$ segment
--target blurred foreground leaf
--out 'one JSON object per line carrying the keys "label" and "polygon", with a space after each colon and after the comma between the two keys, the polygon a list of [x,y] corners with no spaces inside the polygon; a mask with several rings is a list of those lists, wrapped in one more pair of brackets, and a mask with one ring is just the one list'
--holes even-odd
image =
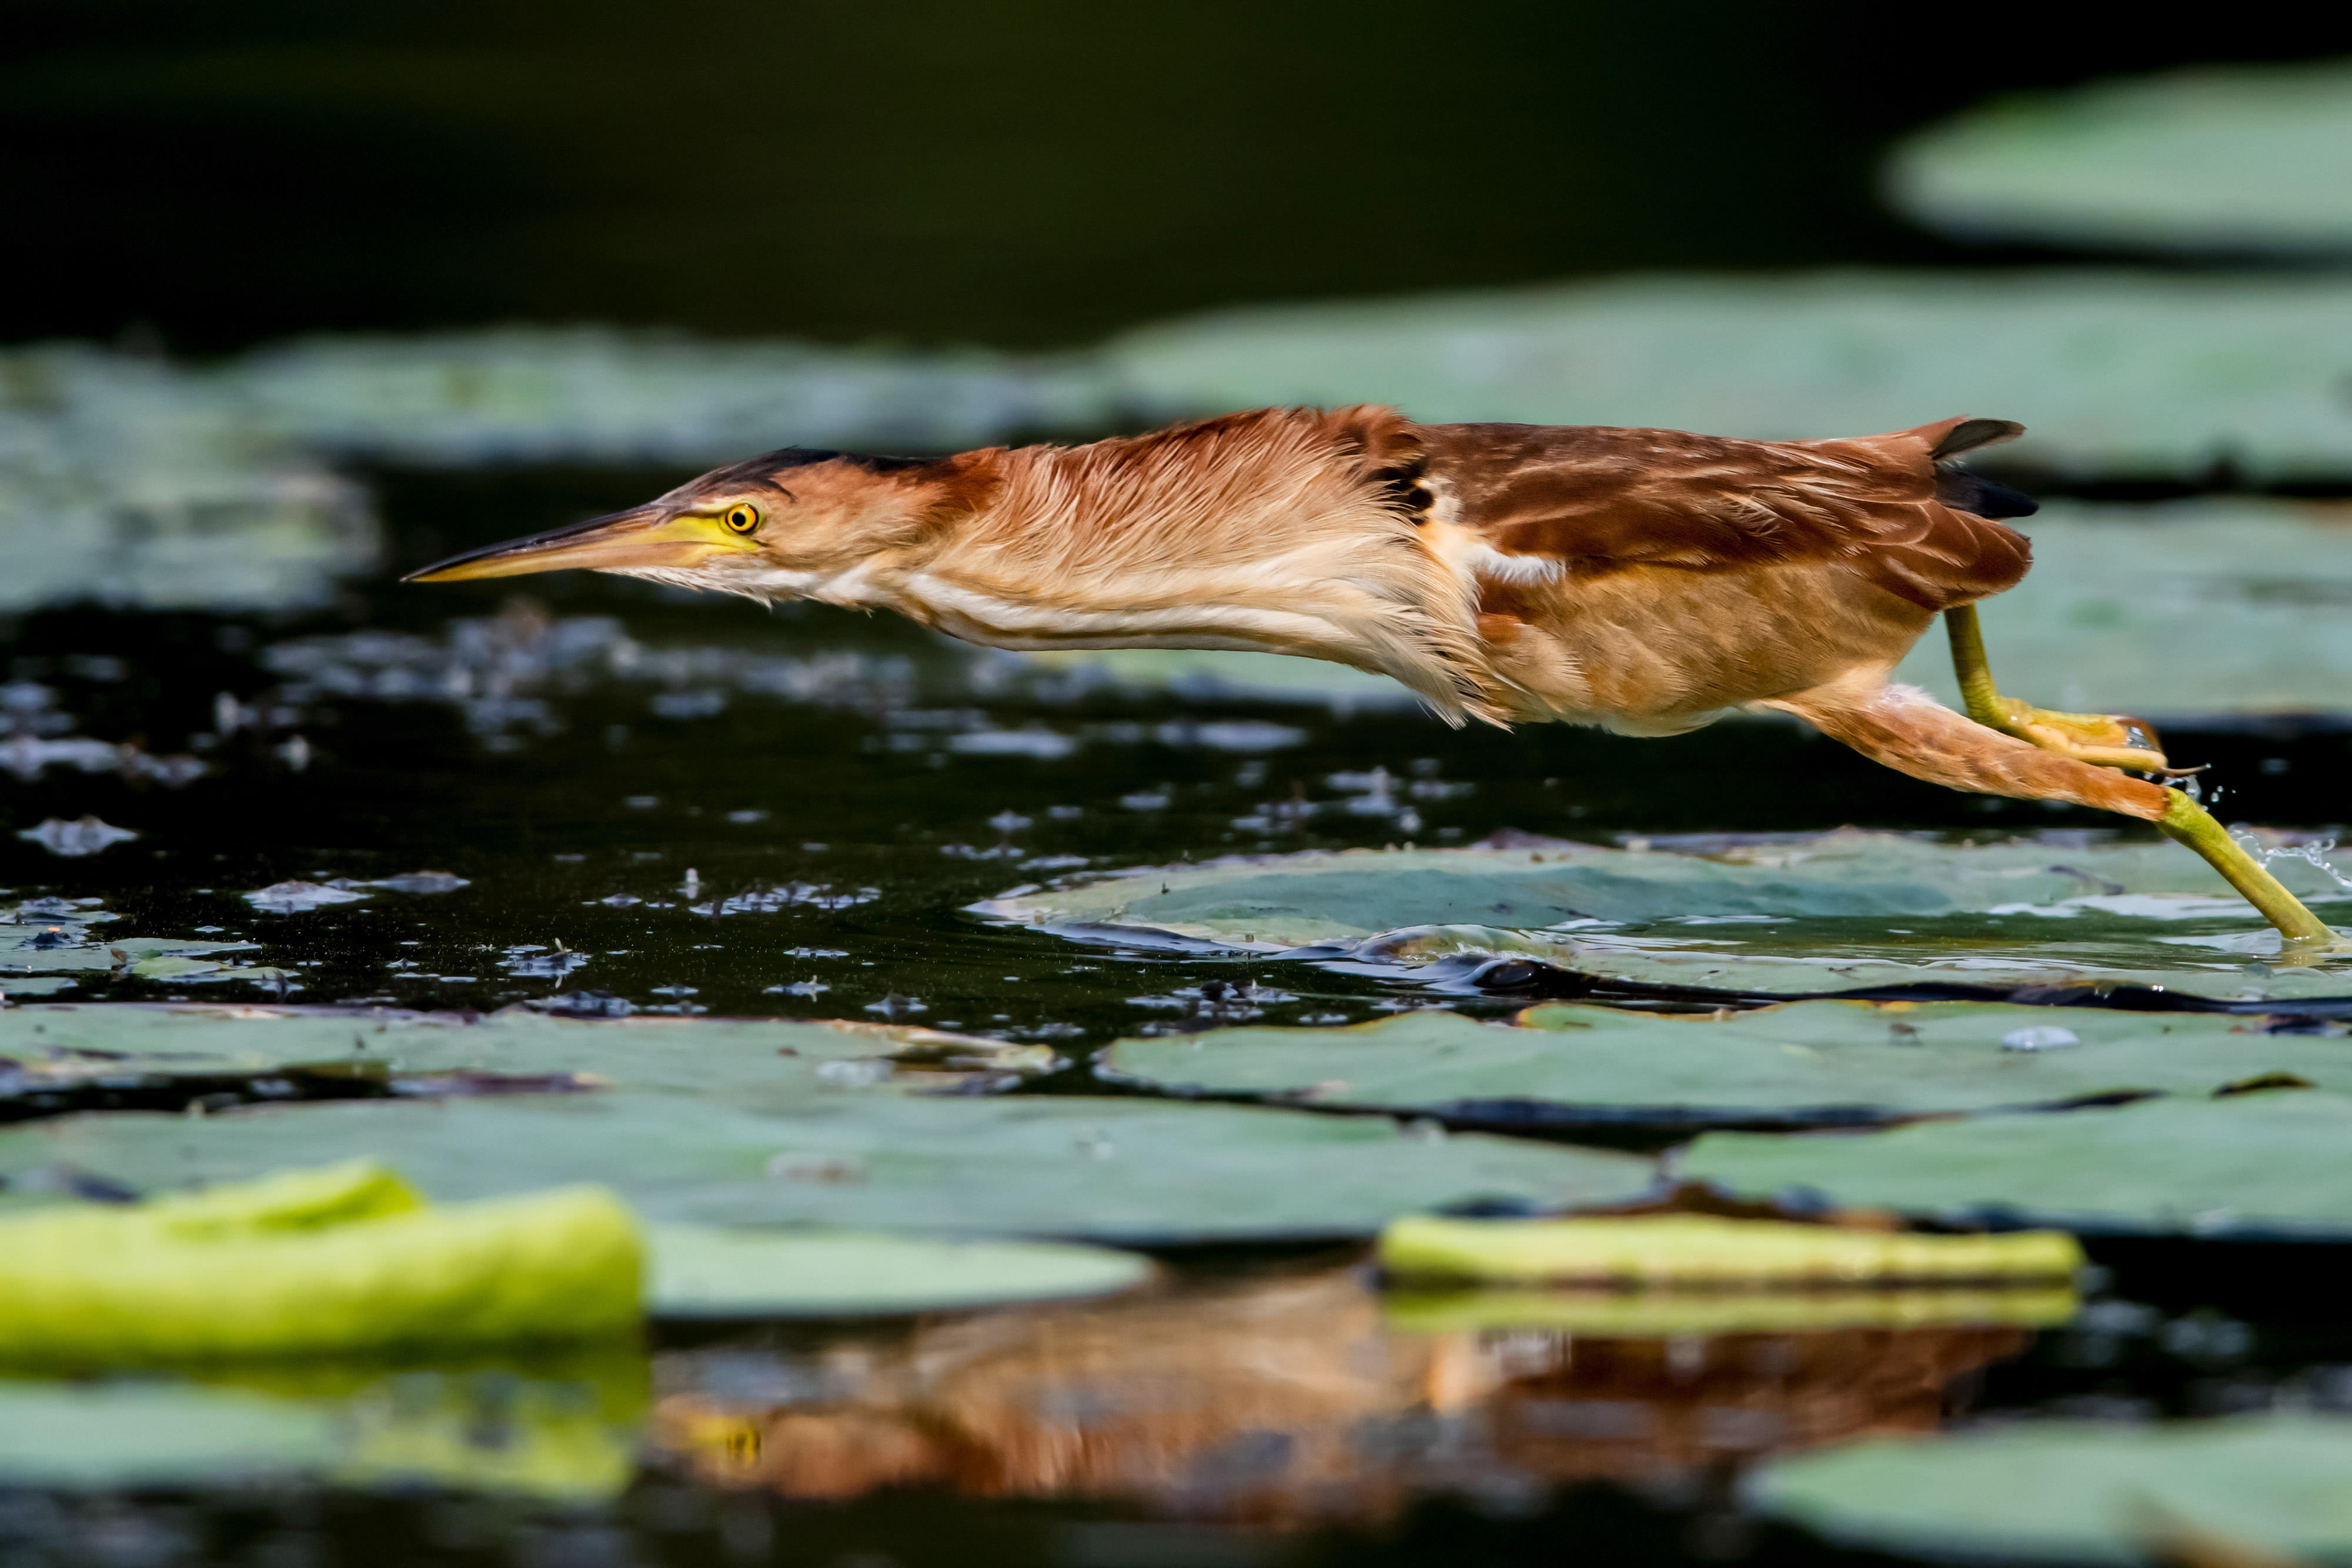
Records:
{"label": "blurred foreground leaf", "polygon": [[2017,1558],[2038,1562],[2136,1563],[2146,1561],[2149,1544],[2184,1526],[2249,1544],[2333,1561],[2352,1552],[2352,1420],[2276,1413],[2144,1427],[2074,1421],[2027,1422],[1936,1439],[1883,1439],[1772,1461],[1753,1479],[1751,1495],[1763,1510],[1846,1545],[1942,1559]]}

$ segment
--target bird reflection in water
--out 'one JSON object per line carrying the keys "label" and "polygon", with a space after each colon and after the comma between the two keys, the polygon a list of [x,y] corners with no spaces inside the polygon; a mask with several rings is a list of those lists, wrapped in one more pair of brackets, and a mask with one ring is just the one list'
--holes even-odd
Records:
{"label": "bird reflection in water", "polygon": [[1388,1519],[1422,1493],[1510,1498],[1579,1480],[1668,1482],[1772,1451],[1937,1427],[1962,1376],[2025,1348],[2033,1323],[2063,1321],[2074,1303],[2065,1291],[1763,1299],[1744,1330],[1738,1303],[1701,1298],[1691,1313],[1664,1303],[1645,1333],[1641,1298],[1545,1297],[1541,1292],[1382,1300],[1359,1268],[1184,1285],[1108,1302],[998,1312],[914,1326],[895,1338],[835,1339],[804,1351],[678,1351],[657,1358],[655,1448],[711,1484],[835,1500],[893,1489],[929,1489],[977,1497],[1121,1500],[1181,1517],[1271,1524]]}

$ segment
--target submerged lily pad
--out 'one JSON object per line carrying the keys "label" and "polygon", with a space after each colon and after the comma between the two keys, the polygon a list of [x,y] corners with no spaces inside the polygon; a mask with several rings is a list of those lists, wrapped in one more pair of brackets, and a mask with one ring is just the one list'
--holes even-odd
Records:
{"label": "submerged lily pad", "polygon": [[[2229,999],[2352,994],[2352,970],[2248,968],[2278,950],[2278,937],[2199,859],[2172,844],[2029,841],[1980,844],[1848,830],[1824,834],[1660,841],[1617,849],[1579,844],[1229,857],[1202,864],[1151,868],[984,901],[974,913],[1085,939],[1117,941],[1139,930],[1291,956],[1374,975],[1465,953],[1518,955],[1610,980],[1787,995],[1926,982],[2015,988],[2094,981],[2161,987]],[[2294,890],[2317,902],[2346,893],[2330,872],[2302,858],[2280,857],[2273,867]]]}
{"label": "submerged lily pad", "polygon": [[947,1240],[883,1234],[763,1230],[667,1224],[651,1229],[647,1311],[656,1317],[738,1319],[841,1316],[953,1310],[1002,1303],[1102,1295],[1131,1288],[1150,1277],[1152,1266],[1141,1257],[1106,1249],[1054,1244]]}
{"label": "submerged lily pad", "polygon": [[1822,1000],[1721,1016],[1664,1016],[1584,1006],[1540,1006],[1522,1017],[1535,1028],[1502,1029],[1445,1012],[1422,1011],[1332,1030],[1255,1027],[1117,1041],[1099,1061],[1114,1075],[1186,1093],[1275,1094],[1324,1105],[1408,1110],[1479,1124],[1617,1122],[1686,1124],[1825,1124],[2053,1105],[2118,1095],[2206,1093],[2263,1073],[2281,1073],[2352,1092],[2352,1051],[2341,1040],[2273,1035],[2231,1015],[2066,1010],[1977,1003],[1869,1004]]}
{"label": "submerged lily pad", "polygon": [[900,1092],[984,1088],[1007,1075],[1052,1066],[1050,1051],[905,1027],[862,1023],[641,1018],[592,1021],[513,1010],[491,1016],[241,1007],[103,1004],[27,1008],[0,1013],[0,1057],[16,1062],[0,1083],[0,1106],[97,1082],[202,1080],[297,1071],[309,1078],[380,1083],[388,1092],[429,1092],[438,1078],[476,1076],[485,1088],[624,1085],[654,1090],[783,1099],[832,1096],[846,1091]]}
{"label": "submerged lily pad", "polygon": [[499,1096],[419,1105],[378,1101],[251,1109],[188,1121],[136,1113],[91,1113],[0,1130],[0,1176],[63,1166],[148,1189],[239,1179],[279,1168],[367,1155],[394,1166],[434,1198],[491,1196],[592,1180],[613,1186],[649,1219],[735,1225],[799,1224],[945,1234],[1033,1235],[1144,1243],[1370,1236],[1394,1216],[1474,1205],[1510,1213],[1625,1202],[1653,1186],[1652,1162],[1622,1155],[1401,1127],[1390,1118],[1341,1118],[1280,1110],[1059,1096],[952,1099],[814,1094],[708,1097],[622,1090],[604,1094]]}
{"label": "submerged lily pad", "polygon": [[1747,1197],[1825,1200],[1839,1206],[1891,1208],[1911,1216],[1959,1224],[2011,1223],[2106,1233],[2190,1235],[2207,1238],[2352,1240],[2352,1172],[2343,1154],[2352,1144],[2352,1095],[2284,1089],[2213,1100],[2158,1099],[2114,1109],[1922,1124],[1867,1134],[1780,1135],[1710,1132],[1684,1153],[1677,1174]]}
{"label": "submerged lily pad", "polygon": [[2036,1421],[1929,1440],[1883,1438],[1769,1462],[1750,1482],[1750,1497],[1764,1510],[1844,1544],[1938,1559],[2017,1558],[2038,1562],[2139,1563],[2172,1531],[2194,1529],[2248,1549],[2336,1560],[2352,1552],[2352,1419],[2305,1415],[2266,1414],[2147,1427],[2080,1421]]}

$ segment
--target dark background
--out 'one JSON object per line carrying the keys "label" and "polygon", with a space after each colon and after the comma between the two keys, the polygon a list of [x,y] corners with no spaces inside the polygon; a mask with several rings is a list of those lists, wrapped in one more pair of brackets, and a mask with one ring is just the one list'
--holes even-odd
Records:
{"label": "dark background", "polygon": [[1444,6],[1381,0],[1199,0],[1153,7],[1049,0],[687,0],[586,6],[538,0],[8,0],[0,6],[0,198],[11,216],[0,340],[121,335],[204,353],[300,330],[593,320],[857,341],[1060,345],[1154,317],[1222,303],[1496,284],[1638,267],[2034,259],[1951,246],[1907,229],[1874,205],[1870,171],[1887,139],[1994,93],[2195,61],[2300,58],[2352,51],[2352,17],[2264,9],[2167,23],[2104,5],[1907,8],[1853,0],[1497,0]]}

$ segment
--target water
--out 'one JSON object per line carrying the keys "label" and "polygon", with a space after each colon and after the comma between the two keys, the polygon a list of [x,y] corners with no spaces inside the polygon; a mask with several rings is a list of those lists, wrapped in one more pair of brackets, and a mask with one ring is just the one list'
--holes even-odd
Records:
{"label": "water", "polygon": [[[1666,742],[1550,729],[1457,732],[1394,705],[1180,696],[942,643],[898,621],[685,597],[614,579],[553,578],[508,591],[359,584],[334,608],[286,618],[45,612],[13,625],[0,878],[9,904],[69,933],[246,944],[206,973],[121,965],[70,972],[57,999],[274,999],[485,1009],[593,991],[639,1011],[887,1019],[1049,1045],[1074,1063],[1042,1088],[1088,1088],[1087,1052],[1120,1034],[1241,1020],[1345,1022],[1431,998],[1405,977],[1180,948],[1089,945],[977,920],[967,904],[1048,877],[1258,849],[1470,843],[1505,828],[1595,840],[1864,826],[1971,831],[2105,826],[2087,813],[1974,800],[1918,786],[1788,727],[1734,724]],[[458,1474],[487,1475],[530,1446],[516,1388],[619,1389],[649,1436],[617,1440],[621,1479],[592,1496],[415,1481],[389,1492],[327,1480],[179,1490],[0,1492],[0,1557],[26,1563],[711,1563],[1160,1564],[1531,1558],[1598,1544],[1634,1560],[1828,1561],[1830,1549],[1740,1511],[1738,1469],[1777,1446],[1863,1429],[2054,1410],[2130,1417],[2335,1400],[2352,1341],[2312,1313],[2307,1256],[2182,1242],[2103,1245],[2110,1279],[2088,1315],[2053,1332],[1958,1327],[1659,1336],[1418,1329],[1379,1302],[1355,1253],[1256,1248],[1170,1253],[1170,1284],[1140,1300],[939,1319],[675,1333],[613,1370],[467,1365],[353,1372],[359,1386],[443,1390]],[[384,487],[393,554],[404,562],[651,492],[662,476],[578,473],[474,481],[404,476]],[[2316,829],[2336,816],[2344,734],[2172,734],[2174,752],[2212,761],[2248,819]],[[137,835],[76,855],[19,834],[90,819]],[[1497,1018],[1517,1003],[1465,995],[1447,1003]]]}

